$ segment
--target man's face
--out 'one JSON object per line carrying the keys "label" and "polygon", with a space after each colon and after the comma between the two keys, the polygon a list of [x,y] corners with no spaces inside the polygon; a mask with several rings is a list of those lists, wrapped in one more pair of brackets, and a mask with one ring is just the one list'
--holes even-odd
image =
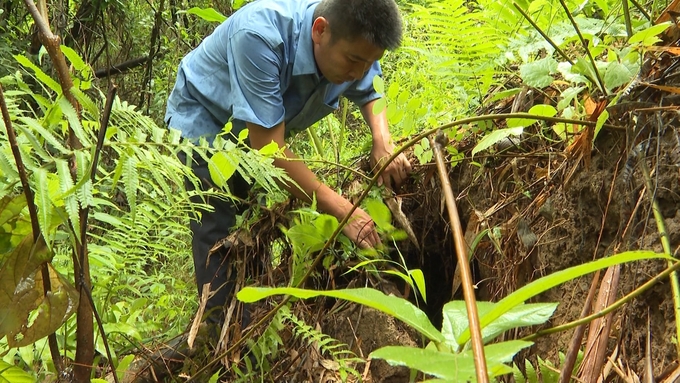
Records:
{"label": "man's face", "polygon": [[332,42],[329,25],[325,18],[319,17],[314,22],[312,29],[312,38],[314,46],[314,54],[317,65],[323,76],[333,83],[338,84],[345,82],[357,80],[363,77],[373,63],[381,58],[384,54],[384,50],[379,48],[362,38],[358,38],[352,41],[341,39]]}

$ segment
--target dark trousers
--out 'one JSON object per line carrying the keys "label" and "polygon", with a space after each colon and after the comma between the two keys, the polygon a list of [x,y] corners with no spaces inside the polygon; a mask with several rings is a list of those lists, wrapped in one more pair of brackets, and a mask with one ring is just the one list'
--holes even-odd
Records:
{"label": "dark trousers", "polygon": [[[192,250],[199,298],[204,284],[209,283],[212,294],[206,305],[204,318],[207,323],[221,325],[224,321],[224,306],[233,295],[236,276],[235,264],[234,259],[237,254],[229,254],[230,243],[226,243],[210,254],[211,250],[217,242],[225,238],[233,231],[237,214],[242,214],[246,207],[229,199],[220,199],[209,196],[206,202],[213,207],[213,211],[201,211],[200,220],[192,219],[190,225],[193,236],[192,243]],[[200,186],[203,191],[214,187],[208,168],[208,164],[202,157],[195,155],[192,162],[193,171],[200,181]],[[228,181],[229,190],[233,196],[246,200],[250,186],[236,171]],[[194,185],[187,180],[186,185],[187,190],[194,190]],[[186,158],[185,153],[180,153],[179,158],[183,163]],[[194,202],[204,202],[199,197],[195,197]]]}

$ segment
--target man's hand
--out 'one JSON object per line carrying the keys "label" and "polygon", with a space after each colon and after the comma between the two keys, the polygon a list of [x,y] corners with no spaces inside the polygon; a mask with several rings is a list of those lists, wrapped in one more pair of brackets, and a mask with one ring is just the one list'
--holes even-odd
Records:
{"label": "man's hand", "polygon": [[363,249],[380,247],[381,243],[380,238],[375,228],[375,224],[369,215],[363,210],[361,208],[357,208],[343,229],[343,233],[359,247]]}
{"label": "man's hand", "polygon": [[[370,160],[373,172],[379,170],[387,159],[394,153],[394,148],[388,126],[385,108],[379,114],[373,114],[373,106],[377,100],[373,100],[361,107],[361,111],[364,118],[371,130],[373,145]],[[385,185],[389,189],[394,190],[400,187],[407,179],[410,175],[411,171],[411,165],[406,156],[402,153],[391,162],[380,175],[377,182],[379,186]]]}
{"label": "man's hand", "polygon": [[[412,170],[410,162],[402,152],[390,163],[380,175],[377,182],[379,186],[385,185],[389,189],[394,190],[398,189],[408,178],[410,175]],[[375,172],[379,170],[392,153],[392,151],[386,151],[378,149],[374,144],[370,159],[372,171]]]}

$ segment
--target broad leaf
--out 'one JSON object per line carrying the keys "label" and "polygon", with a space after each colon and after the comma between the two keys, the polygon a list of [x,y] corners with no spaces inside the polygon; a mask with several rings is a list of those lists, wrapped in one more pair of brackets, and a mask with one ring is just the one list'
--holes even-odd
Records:
{"label": "broad leaf", "polygon": [[[487,326],[505,313],[529,299],[534,297],[554,287],[566,282],[590,273],[616,265],[636,261],[654,259],[673,261],[678,260],[670,256],[650,251],[629,251],[593,261],[588,263],[575,266],[564,270],[555,272],[532,282],[519,289],[501,300],[495,304],[492,310],[480,317],[480,323],[483,328]],[[457,344],[463,344],[470,339],[470,334],[469,329],[463,332],[457,339]]]}
{"label": "broad leaf", "polygon": [[257,301],[273,295],[290,295],[304,299],[313,298],[319,296],[326,296],[351,301],[379,310],[402,321],[414,328],[431,340],[438,342],[444,341],[443,335],[433,326],[424,312],[405,299],[386,295],[380,291],[369,288],[362,288],[338,290],[321,291],[287,287],[279,288],[246,287],[237,293],[237,298],[242,301],[248,303]]}
{"label": "broad leaf", "polygon": [[233,163],[226,152],[220,151],[211,157],[208,163],[209,172],[213,181],[219,187],[224,188],[227,186],[227,182],[236,171],[237,165]]}
{"label": "broad leaf", "polygon": [[553,57],[546,57],[546,58],[532,62],[523,64],[520,67],[520,75],[523,81],[529,86],[537,88],[543,88],[549,86],[554,80],[551,75],[557,71],[558,62]]}
{"label": "broad leaf", "polygon": [[[556,115],[557,111],[552,105],[539,104],[532,107],[527,113],[538,116],[547,117],[552,117]],[[524,128],[529,126],[537,121],[537,119],[525,118],[508,118],[507,121],[507,126],[510,128],[516,128],[520,127]]]}
{"label": "broad leaf", "polygon": [[[387,346],[370,353],[370,357],[387,361],[391,365],[404,366],[421,371],[427,374],[452,382],[476,381],[474,359],[472,351],[468,351],[457,354],[428,349],[423,349],[400,346]],[[533,344],[529,342],[515,340],[491,345],[484,347],[488,373],[492,377],[508,373],[512,371],[510,367],[504,364],[511,362],[515,354],[521,350]]]}
{"label": "broad leaf", "polygon": [[228,18],[213,8],[205,8],[193,7],[186,11],[186,13],[195,15],[201,18],[206,21],[211,22],[215,22],[220,23],[226,20]]}
{"label": "broad leaf", "polygon": [[15,366],[8,363],[1,359],[0,360],[0,383],[35,383],[36,379],[30,374]]}
{"label": "broad leaf", "polygon": [[671,23],[666,21],[665,23],[657,24],[636,33],[629,39],[628,44],[632,45],[640,42],[644,45],[653,45],[660,40],[656,37],[670,27]]}
{"label": "broad leaf", "polygon": [[[512,329],[519,327],[536,325],[545,323],[552,315],[557,306],[557,303],[538,303],[534,304],[521,304],[514,307],[482,329],[482,336],[485,343],[506,331]],[[443,317],[442,332],[450,346],[457,348],[460,346],[456,343],[456,339],[461,336],[464,331],[468,329],[469,324],[466,305],[464,301],[452,301],[445,304],[443,311]],[[488,302],[477,302],[477,308],[480,317],[491,311],[494,307],[496,303]]]}
{"label": "broad leaf", "polygon": [[477,153],[482,151],[511,136],[520,136],[523,132],[523,127],[517,127],[513,128],[498,129],[488,134],[473,148],[472,153],[473,157]]}

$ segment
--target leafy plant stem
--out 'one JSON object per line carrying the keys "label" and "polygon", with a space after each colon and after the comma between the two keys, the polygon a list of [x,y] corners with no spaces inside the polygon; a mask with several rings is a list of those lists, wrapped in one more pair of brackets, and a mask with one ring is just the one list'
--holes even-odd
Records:
{"label": "leafy plant stem", "polygon": [[584,38],[576,22],[568,8],[564,0],[560,0],[560,3],[565,11],[565,12],[576,32],[583,47],[587,54],[596,76],[597,82],[601,91],[605,97],[607,94],[606,87],[604,86],[604,82],[597,68],[596,63],[589,48],[587,42]]}
{"label": "leafy plant stem", "polygon": [[[33,193],[28,181],[28,177],[22,159],[15,132],[11,122],[11,119],[4,96],[4,92],[0,83],[0,108],[13,155],[15,159],[17,169],[24,192],[31,222],[33,239],[36,243],[42,239],[34,197]],[[58,373],[63,370],[63,365],[59,350],[56,334],[52,333],[47,337],[51,355]],[[44,294],[47,295],[51,290],[51,286],[48,265],[44,262],[41,266]]]}
{"label": "leafy plant stem", "polygon": [[[345,217],[339,224],[337,229],[333,232],[308,269],[307,273],[301,277],[300,281],[296,287],[302,286],[321,261],[325,253],[340,233],[344,225],[345,225],[361,202],[366,198],[378,178],[389,164],[404,151],[439,130],[443,130],[479,121],[494,120],[499,120],[511,118],[518,118],[533,119],[551,122],[561,122],[594,127],[597,122],[536,115],[528,113],[505,113],[503,114],[480,115],[455,121],[433,128],[424,131],[418,135],[412,138],[402,146],[395,149],[394,153],[389,157],[375,173],[364,190],[359,196],[355,204]],[[251,337],[255,332],[275,315],[277,311],[289,301],[290,296],[285,296],[282,300],[259,321],[253,325],[249,331],[244,335],[228,349],[208,363],[202,368],[196,372],[194,376],[199,376],[204,373],[216,363],[223,358],[229,355]],[[617,129],[622,129],[612,125],[603,125],[606,127]],[[195,382],[193,377],[186,382]]]}
{"label": "leafy plant stem", "polygon": [[524,10],[513,0],[513,5],[518,11],[532,26],[560,55],[568,62],[572,65],[574,65],[574,63],[558,45],[542,30]]}
{"label": "leafy plant stem", "polygon": [[431,146],[434,151],[435,159],[444,195],[450,222],[452,227],[452,232],[455,245],[455,251],[462,281],[463,293],[468,315],[468,319],[477,380],[479,383],[486,383],[489,381],[479,318],[472,279],[467,252],[467,247],[463,235],[461,223],[450,182],[448,172],[444,162],[440,141],[448,142],[441,131],[438,131],[436,140],[431,138]]}
{"label": "leafy plant stem", "polygon": [[644,292],[656,284],[661,282],[667,278],[670,275],[680,270],[680,262],[676,262],[659,274],[628,294],[601,311],[568,323],[562,325],[539,331],[521,339],[527,341],[533,341],[543,336],[568,330],[581,325],[589,323],[596,319],[606,315],[619,308]]}
{"label": "leafy plant stem", "polygon": [[[651,176],[644,157],[644,151],[638,152],[638,159],[652,207],[653,212],[659,233],[660,238],[663,249],[666,255],[672,256],[671,247],[665,222],[659,206],[658,201],[655,197],[655,189],[652,181]],[[676,338],[680,340],[680,285],[678,278],[677,272],[671,272],[670,277],[674,306],[676,325]],[[676,350],[680,358],[680,341],[676,344]]]}
{"label": "leafy plant stem", "polygon": [[626,30],[627,36],[629,40],[633,34],[629,7],[628,0],[621,0]]}

